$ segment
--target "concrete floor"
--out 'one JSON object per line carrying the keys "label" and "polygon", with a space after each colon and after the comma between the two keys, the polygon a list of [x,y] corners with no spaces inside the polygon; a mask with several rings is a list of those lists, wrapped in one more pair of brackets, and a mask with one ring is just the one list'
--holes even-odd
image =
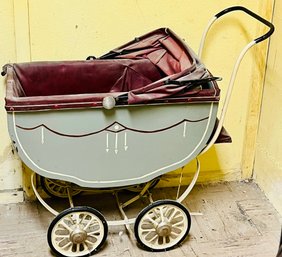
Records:
{"label": "concrete floor", "polygon": [[[184,204],[191,212],[202,212],[202,216],[193,216],[191,229],[189,235],[182,245],[171,251],[159,253],[153,253],[145,251],[136,246],[135,238],[128,235],[123,226],[110,227],[106,243],[97,256],[154,256],[192,256],[235,257],[274,257],[277,253],[282,221],[281,217],[273,207],[255,183],[234,182],[203,186],[199,185],[195,187],[189,196],[185,199]],[[0,205],[0,257],[47,257],[54,256],[49,249],[46,238],[48,227],[54,216],[47,212],[37,201],[16,204]],[[84,205],[93,206],[104,214],[107,220],[120,219],[120,215],[116,208],[115,198],[109,193],[86,195],[77,196],[74,200],[76,205]],[[177,192],[175,188],[153,190],[153,199],[174,199]],[[129,217],[134,217],[148,202],[143,198],[126,209]],[[59,199],[48,199],[50,203],[60,210],[67,208],[66,201]],[[121,193],[121,198],[127,197],[129,193]]]}

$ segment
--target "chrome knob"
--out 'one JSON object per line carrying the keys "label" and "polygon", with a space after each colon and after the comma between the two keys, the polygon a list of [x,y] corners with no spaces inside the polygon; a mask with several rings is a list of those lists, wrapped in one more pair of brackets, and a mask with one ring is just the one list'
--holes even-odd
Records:
{"label": "chrome knob", "polygon": [[104,108],[109,110],[114,108],[116,104],[115,98],[112,96],[107,96],[103,98],[103,102],[102,103]]}

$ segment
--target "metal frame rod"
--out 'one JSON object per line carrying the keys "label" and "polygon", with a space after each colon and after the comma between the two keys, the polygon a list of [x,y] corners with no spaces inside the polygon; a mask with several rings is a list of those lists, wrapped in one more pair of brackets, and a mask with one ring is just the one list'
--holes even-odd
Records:
{"label": "metal frame rod", "polygon": [[152,183],[152,181],[148,181],[150,182],[147,182],[145,186],[139,194],[134,197],[130,199],[126,202],[122,204],[122,208],[124,208],[136,201],[140,199],[140,198],[144,196],[144,195],[148,190]]}
{"label": "metal frame rod", "polygon": [[218,137],[222,129],[226,114],[229,104],[234,86],[235,81],[238,71],[240,65],[243,58],[246,53],[252,46],[256,44],[256,43],[257,42],[253,41],[244,47],[244,48],[241,52],[234,66],[226,94],[224,101],[219,118],[219,121],[215,132],[212,138],[201,153],[200,154],[204,153],[214,144]]}
{"label": "metal frame rod", "polygon": [[71,208],[75,207],[74,206],[72,195],[72,189],[69,187],[67,187],[67,191],[69,202]]}
{"label": "metal frame rod", "polygon": [[182,194],[179,198],[176,199],[177,202],[181,203],[189,194],[195,185],[199,175],[200,171],[200,162],[197,157],[196,159],[197,163],[197,169],[191,182],[187,188]]}
{"label": "metal frame rod", "polygon": [[[123,205],[124,204],[120,203],[118,196],[118,194],[116,191],[115,194],[114,193],[116,200],[117,204],[120,212],[125,222],[125,224],[124,224],[126,228],[130,235],[131,236],[135,237],[134,236],[134,234],[130,227],[129,220],[123,209]],[[134,221],[135,223],[135,220]]]}
{"label": "metal frame rod", "polygon": [[51,213],[56,216],[60,213],[58,212],[48,205],[42,198],[39,194],[34,183],[35,177],[35,173],[33,172],[31,176],[31,182],[32,188],[37,198],[42,205]]}

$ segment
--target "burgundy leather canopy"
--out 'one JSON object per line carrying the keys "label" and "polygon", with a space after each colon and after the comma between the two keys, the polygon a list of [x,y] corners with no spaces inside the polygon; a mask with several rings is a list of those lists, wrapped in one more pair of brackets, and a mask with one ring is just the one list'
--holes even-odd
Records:
{"label": "burgundy leather canopy", "polygon": [[198,59],[191,49],[187,46],[172,32],[168,29],[158,29],[113,50],[97,59],[81,61],[40,62],[20,63],[7,65],[8,80],[6,94],[6,111],[21,111],[101,106],[103,98],[110,95],[118,99],[125,96],[126,101],[117,101],[117,104],[142,104],[176,102],[211,101],[218,101],[220,91],[215,81],[194,85],[179,82],[195,81],[211,77],[210,73]]}

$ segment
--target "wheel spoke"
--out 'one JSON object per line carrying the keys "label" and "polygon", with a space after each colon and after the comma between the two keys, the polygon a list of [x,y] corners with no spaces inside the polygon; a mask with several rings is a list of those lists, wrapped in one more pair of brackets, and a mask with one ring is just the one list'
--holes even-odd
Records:
{"label": "wheel spoke", "polygon": [[[59,236],[62,235],[66,235],[66,232],[70,232],[64,227],[59,227],[57,228],[56,229],[55,234]],[[58,225],[61,226],[61,224]]]}
{"label": "wheel spoke", "polygon": [[178,211],[174,208],[171,208],[170,211],[172,209],[173,212],[171,213],[169,219],[168,219],[170,223],[175,216],[177,212]]}
{"label": "wheel spoke", "polygon": [[162,236],[162,244],[164,245],[166,242],[166,237],[164,236]]}
{"label": "wheel spoke", "polygon": [[182,220],[174,224],[172,224],[172,227],[179,227],[180,225],[184,225],[184,221]]}
{"label": "wheel spoke", "polygon": [[182,217],[184,216],[180,213],[177,214],[172,218],[176,220],[177,219]]}
{"label": "wheel spoke", "polygon": [[147,241],[150,243],[151,243],[159,237],[157,234],[149,240]]}
{"label": "wheel spoke", "polygon": [[56,186],[57,185],[51,183],[47,185],[49,186],[49,188],[53,190]]}
{"label": "wheel spoke", "polygon": [[72,243],[72,242],[68,242],[67,244],[60,248],[65,249],[73,244]]}
{"label": "wheel spoke", "polygon": [[144,228],[146,229],[141,228],[140,230],[143,232],[156,232],[156,229],[154,228]]}
{"label": "wheel spoke", "polygon": [[80,214],[79,213],[75,213],[75,217],[76,225],[79,225],[81,222],[83,220],[79,218]]}
{"label": "wheel spoke", "polygon": [[160,213],[161,221],[162,223],[165,219],[164,218],[164,212],[163,211],[164,207],[162,207],[160,209]]}
{"label": "wheel spoke", "polygon": [[152,213],[153,213],[155,217],[159,217],[160,216],[158,212],[157,214],[157,209],[155,207],[153,210],[152,208]]}
{"label": "wheel spoke", "polygon": [[141,235],[146,238],[150,236],[149,235],[153,233],[153,234],[157,234],[156,233],[155,229],[154,231],[145,231],[141,232]]}
{"label": "wheel spoke", "polygon": [[168,207],[166,209],[165,216],[168,217],[169,211],[173,208],[169,208],[169,206],[165,206]]}
{"label": "wheel spoke", "polygon": [[87,239],[86,241],[85,239],[85,243],[86,243],[93,246],[97,243],[95,242],[97,241],[93,242]]}
{"label": "wheel spoke", "polygon": [[[97,237],[97,235],[94,234],[98,234],[96,233],[100,231],[100,228],[96,229],[98,230],[92,231],[87,233],[87,236],[93,237]],[[100,236],[100,232],[99,235],[98,236]]]}
{"label": "wheel spoke", "polygon": [[88,216],[84,214],[81,219],[80,222],[81,223],[83,223],[85,219],[85,218]]}
{"label": "wheel spoke", "polygon": [[[91,218],[88,222],[86,226],[85,225],[84,230],[87,230],[91,224],[94,219],[95,222],[94,217],[91,217]],[[95,224],[94,222],[92,225]]]}
{"label": "wheel spoke", "polygon": [[76,244],[76,252],[79,252],[80,250],[80,244]]}
{"label": "wheel spoke", "polygon": [[62,240],[57,241],[57,245],[59,245],[66,239],[64,238],[60,239]]}
{"label": "wheel spoke", "polygon": [[148,215],[147,214],[146,219],[147,219],[153,224],[156,226],[158,225],[158,222],[154,220]]}
{"label": "wheel spoke", "polygon": [[73,230],[70,226],[69,228],[69,225],[66,224],[64,220],[62,223],[59,224],[61,225],[70,232],[74,231]]}
{"label": "wheel spoke", "polygon": [[65,238],[69,238],[69,235],[56,235],[56,238],[62,238],[62,240],[67,239]]}
{"label": "wheel spoke", "polygon": [[178,237],[180,233],[175,233],[177,232],[172,231],[170,235],[174,235]]}
{"label": "wheel spoke", "polygon": [[61,187],[58,187],[58,192],[62,194],[63,195],[65,195],[65,190],[66,192],[65,188]]}
{"label": "wheel spoke", "polygon": [[87,249],[89,253],[91,252],[91,248],[89,248],[89,247],[84,241],[83,245],[84,249]]}

